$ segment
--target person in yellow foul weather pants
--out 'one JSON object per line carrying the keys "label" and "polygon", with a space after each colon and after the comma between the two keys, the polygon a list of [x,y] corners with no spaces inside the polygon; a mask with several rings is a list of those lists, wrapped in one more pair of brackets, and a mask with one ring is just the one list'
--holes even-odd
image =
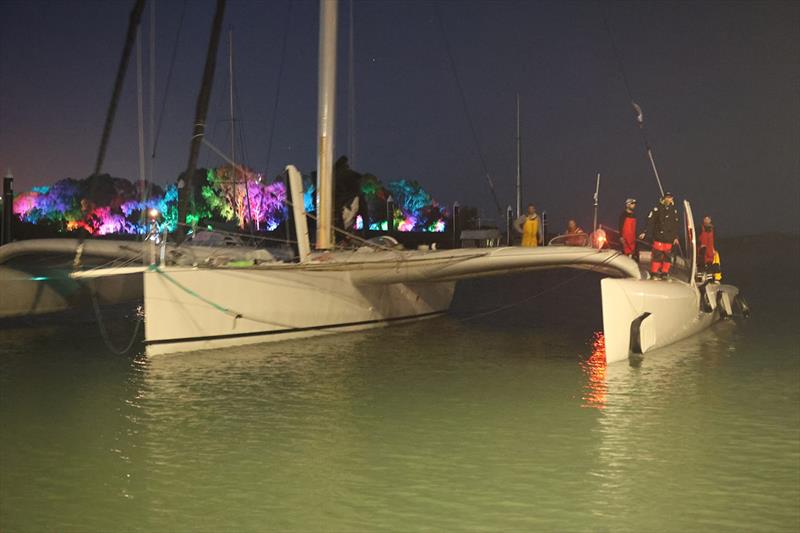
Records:
{"label": "person in yellow foul weather pants", "polygon": [[514,222],[514,227],[516,231],[522,235],[522,246],[527,247],[535,247],[541,244],[541,229],[540,220],[533,204],[527,205],[527,212],[519,217]]}

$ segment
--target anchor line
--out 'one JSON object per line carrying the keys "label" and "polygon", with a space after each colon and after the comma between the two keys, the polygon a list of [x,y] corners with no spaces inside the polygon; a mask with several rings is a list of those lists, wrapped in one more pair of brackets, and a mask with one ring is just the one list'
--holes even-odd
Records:
{"label": "anchor line", "polygon": [[99,332],[104,343],[109,350],[114,354],[120,356],[126,355],[130,351],[139,335],[143,318],[141,314],[137,317],[137,321],[130,339],[124,348],[120,350],[115,347],[111,339],[102,316],[102,312],[100,308],[93,282],[93,281],[85,285],[90,295],[94,312],[97,320]]}
{"label": "anchor line", "polygon": [[457,319],[462,322],[465,322],[493,314],[518,306],[531,300],[535,299],[564,286],[589,273],[595,271],[600,267],[621,254],[617,251],[600,263],[569,278],[552,286],[512,303],[500,306],[462,318]]}

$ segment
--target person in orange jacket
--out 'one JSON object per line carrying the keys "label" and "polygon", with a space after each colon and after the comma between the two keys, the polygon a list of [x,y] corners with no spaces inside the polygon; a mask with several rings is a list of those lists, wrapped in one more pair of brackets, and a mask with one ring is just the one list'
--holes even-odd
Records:
{"label": "person in orange jacket", "polygon": [[587,243],[588,237],[583,230],[574,219],[570,219],[568,222],[565,235],[567,235],[564,240],[564,244],[568,246],[585,246]]}
{"label": "person in orange jacket", "polygon": [[625,203],[625,208],[619,218],[619,234],[624,254],[638,261],[637,238],[636,227],[637,223],[634,211],[636,206],[636,199],[632,198],[628,198]]}
{"label": "person in orange jacket", "polygon": [[714,261],[714,257],[716,252],[714,240],[715,236],[715,230],[710,216],[704,217],[700,233],[698,237],[698,253],[697,255],[698,267],[704,271],[709,271]]}

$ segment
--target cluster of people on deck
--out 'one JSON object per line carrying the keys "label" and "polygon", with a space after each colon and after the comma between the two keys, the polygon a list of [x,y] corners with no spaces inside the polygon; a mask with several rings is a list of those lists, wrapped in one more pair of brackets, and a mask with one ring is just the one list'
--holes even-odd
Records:
{"label": "cluster of people on deck", "polygon": [[[681,229],[680,217],[675,206],[672,193],[665,192],[657,205],[653,207],[648,215],[645,231],[637,234],[637,222],[635,212],[637,202],[635,198],[627,198],[618,223],[619,238],[622,252],[639,263],[638,241],[650,242],[652,246],[651,252],[650,273],[651,279],[664,280],[668,279],[672,265],[673,247],[679,246],[678,234]],[[698,271],[708,275],[715,281],[720,281],[719,256],[716,250],[714,240],[715,232],[711,217],[705,216],[697,238],[697,255]],[[522,246],[533,247],[544,244],[543,228],[533,203],[529,204],[526,212],[514,221],[514,228],[522,237]],[[586,246],[592,237],[584,232],[574,219],[569,219],[565,233],[560,236],[560,244],[571,246]]]}

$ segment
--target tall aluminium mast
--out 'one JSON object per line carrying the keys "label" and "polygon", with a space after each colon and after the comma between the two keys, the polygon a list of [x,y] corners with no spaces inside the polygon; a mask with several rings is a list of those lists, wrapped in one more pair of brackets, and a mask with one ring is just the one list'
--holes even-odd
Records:
{"label": "tall aluminium mast", "polygon": [[320,0],[319,84],[318,91],[318,150],[317,173],[317,237],[316,248],[322,250],[333,249],[335,242],[333,235],[333,198],[334,194],[333,171],[334,138],[335,126],[335,99],[337,20],[338,0]]}

